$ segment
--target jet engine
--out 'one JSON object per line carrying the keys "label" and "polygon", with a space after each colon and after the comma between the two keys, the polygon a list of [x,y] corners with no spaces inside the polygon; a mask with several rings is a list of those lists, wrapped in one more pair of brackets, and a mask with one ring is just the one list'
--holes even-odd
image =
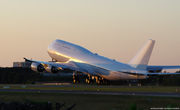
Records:
{"label": "jet engine", "polygon": [[43,65],[39,63],[33,62],[31,65],[31,69],[34,71],[39,73],[44,71],[45,69]]}
{"label": "jet engine", "polygon": [[59,68],[54,66],[48,65],[50,66],[46,67],[46,71],[50,73],[57,73],[59,70]]}

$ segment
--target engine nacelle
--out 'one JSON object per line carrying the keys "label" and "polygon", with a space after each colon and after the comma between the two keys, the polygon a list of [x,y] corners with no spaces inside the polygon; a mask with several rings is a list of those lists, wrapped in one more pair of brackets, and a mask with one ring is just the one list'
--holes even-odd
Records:
{"label": "engine nacelle", "polygon": [[34,71],[39,73],[44,71],[45,69],[43,65],[39,63],[33,62],[31,65],[31,69]]}
{"label": "engine nacelle", "polygon": [[48,65],[50,66],[46,67],[46,71],[50,73],[57,73],[59,70],[59,68],[54,66]]}

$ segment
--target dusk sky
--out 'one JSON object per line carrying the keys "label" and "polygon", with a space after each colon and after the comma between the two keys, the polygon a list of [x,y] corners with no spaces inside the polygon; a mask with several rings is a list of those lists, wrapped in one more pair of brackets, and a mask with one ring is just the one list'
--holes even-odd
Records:
{"label": "dusk sky", "polygon": [[156,41],[155,45],[149,64],[152,65],[180,65],[180,0],[0,0],[0,67],[13,67],[13,62],[24,61],[23,57],[30,58],[37,60],[50,61],[51,59],[47,52],[47,46],[56,39],[64,40],[81,46],[95,53],[124,63],[128,63],[148,40],[148,39],[152,39]]}

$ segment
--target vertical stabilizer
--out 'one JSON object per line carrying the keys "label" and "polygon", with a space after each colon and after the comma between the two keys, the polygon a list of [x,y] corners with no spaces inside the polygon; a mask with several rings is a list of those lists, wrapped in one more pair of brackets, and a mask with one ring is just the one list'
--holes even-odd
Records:
{"label": "vertical stabilizer", "polygon": [[155,41],[150,39],[150,41],[149,39],[146,43],[139,51],[134,57],[128,64],[133,67],[139,69],[146,70],[150,57],[155,43]]}

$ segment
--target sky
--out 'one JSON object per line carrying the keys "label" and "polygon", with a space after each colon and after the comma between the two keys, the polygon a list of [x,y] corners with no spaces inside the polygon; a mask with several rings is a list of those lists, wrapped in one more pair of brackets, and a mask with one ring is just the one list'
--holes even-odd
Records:
{"label": "sky", "polygon": [[124,63],[128,63],[149,39],[157,40],[149,63],[151,65],[180,65],[180,11],[180,0],[0,0],[0,67],[13,67],[13,62],[24,61],[23,57],[30,58],[35,60],[50,61],[51,59],[47,52],[47,46],[56,39],[64,40],[81,46],[95,53]]}

